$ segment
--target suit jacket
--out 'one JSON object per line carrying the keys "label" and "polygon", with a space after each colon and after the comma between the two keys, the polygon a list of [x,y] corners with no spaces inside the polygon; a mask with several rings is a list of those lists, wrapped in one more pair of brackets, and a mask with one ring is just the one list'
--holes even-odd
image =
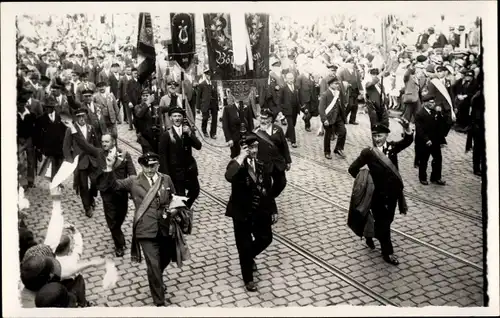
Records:
{"label": "suit jacket", "polygon": [[322,123],[327,119],[330,125],[331,125],[337,122],[337,121],[341,121],[346,122],[345,107],[344,95],[340,92],[334,107],[327,115],[326,110],[334,98],[333,92],[329,89],[324,92],[320,99],[319,106],[319,112]]}
{"label": "suit jacket", "polygon": [[235,146],[239,141],[241,137],[240,129],[241,127],[241,123],[245,123],[247,131],[252,131],[254,127],[252,114],[250,106],[245,106],[241,109],[234,104],[223,108],[222,121],[222,125],[224,134],[226,141],[233,140]]}
{"label": "suit jacket", "polygon": [[66,111],[64,112],[72,113],[72,109],[70,108],[68,98],[63,94],[61,94],[61,100],[60,102],[58,97],[54,97],[56,98],[56,104],[57,102],[55,109],[57,113],[61,113],[61,111]]}
{"label": "suit jacket", "polygon": [[196,161],[192,154],[192,149],[201,150],[202,145],[200,140],[196,136],[194,132],[187,134],[178,135],[174,128],[170,128],[160,136],[159,145],[158,149],[160,158],[160,172],[170,176],[172,179],[180,181],[198,177],[198,169]]}
{"label": "suit jacket", "polygon": [[202,112],[206,112],[210,109],[218,109],[217,89],[214,87],[215,83],[208,84],[205,80],[198,85],[198,90],[199,92],[197,104],[199,104]]}
{"label": "suit jacket", "polygon": [[140,83],[137,81],[132,79],[128,81],[127,80],[126,91],[126,95],[125,95],[123,100],[124,104],[128,105],[128,103],[132,103],[134,106],[139,104],[141,103],[140,98],[141,100],[142,87]]}
{"label": "suit jacket", "polygon": [[[68,128],[65,135],[63,145],[63,154],[66,161],[73,162],[74,158],[79,154],[79,158],[77,168],[79,170],[85,170],[89,168],[98,168],[99,166],[97,159],[88,155],[78,144],[74,139],[70,129]],[[90,125],[86,124],[87,132],[87,142],[95,147],[99,147],[100,143],[97,138],[94,128]],[[83,135],[79,126],[80,125],[75,125],[78,133]]]}
{"label": "suit jacket", "polygon": [[300,110],[298,94],[297,88],[294,84],[294,89],[292,93],[290,86],[286,85],[280,90],[280,109],[284,116],[293,116],[294,114],[298,114]]}
{"label": "suit jacket", "polygon": [[65,137],[66,130],[66,126],[62,123],[59,114],[55,113],[55,118],[54,122],[51,121],[48,113],[45,113],[35,121],[35,129],[34,142],[36,147],[41,150],[42,154],[48,157],[53,156],[63,157],[63,145]]}
{"label": "suit jacket", "polygon": [[119,91],[118,87],[119,85],[119,81],[113,73],[110,73],[109,78],[110,92],[116,97],[114,98],[119,98]]}
{"label": "suit jacket", "polygon": [[161,178],[162,185],[159,189],[156,197],[152,200],[150,205],[142,215],[137,215],[137,210],[146,196],[151,186],[143,171],[136,176],[131,176],[125,179],[118,180],[115,171],[110,172],[104,172],[100,173],[95,182],[100,185],[100,191],[112,191],[123,190],[130,193],[136,209],[136,214],[134,215],[133,230],[133,242],[136,239],[155,239],[159,233],[165,233],[162,229],[168,228],[168,220],[161,218],[165,207],[168,207],[172,195],[176,193],[174,184],[169,176],[159,173],[157,177]]}
{"label": "suit jacket", "polygon": [[[106,165],[106,160],[107,154],[105,150],[101,148],[96,147],[88,142],[83,136],[82,134],[78,133],[77,134],[73,134],[74,140],[81,150],[87,155],[95,159],[97,163],[99,168],[103,169]],[[137,175],[132,159],[131,155],[127,152],[119,148],[116,148],[117,153],[121,154],[122,159],[117,159],[113,167],[113,173],[117,179],[124,179],[128,177]],[[111,192],[111,190],[108,186],[101,178],[95,178],[102,183],[96,183],[96,188],[102,192]],[[97,172],[98,175],[102,172]]]}
{"label": "suit jacket", "polygon": [[344,67],[342,67],[338,69],[337,74],[338,79],[342,82],[346,82],[350,84],[351,93],[356,95],[358,92],[362,90],[362,85],[359,73],[355,67],[352,72],[351,71]]}
{"label": "suit jacket", "polygon": [[271,79],[269,85],[267,85],[267,89],[265,93],[266,94],[265,99],[265,104],[266,108],[269,108],[273,113],[273,114],[275,118],[280,111],[280,93],[281,89],[279,84],[276,79],[271,77]]}
{"label": "suit jacket", "polygon": [[445,123],[443,117],[433,113],[429,114],[430,113],[423,107],[415,114],[415,126],[416,128],[415,143],[421,145],[425,145],[429,141],[435,144],[439,144],[443,142],[444,138],[444,134],[443,131]]}
{"label": "suit jacket", "polygon": [[112,73],[110,71],[107,75],[104,69],[101,69],[98,76],[98,82],[102,82],[106,83],[106,86],[110,86],[110,78],[112,75]]}
{"label": "suit jacket", "polygon": [[111,94],[106,94],[108,93],[102,94],[98,93],[94,95],[94,101],[96,106],[100,108],[102,117],[103,115],[102,121],[106,124],[115,124],[118,119],[119,109],[115,97]]}
{"label": "suit jacket", "polygon": [[[225,176],[226,180],[231,183],[231,194],[226,209],[226,215],[237,220],[245,220],[251,217],[258,218],[271,221],[270,215],[277,212],[277,208],[275,198],[271,195],[272,183],[272,178],[270,172],[265,167],[264,163],[257,160],[255,162],[255,181],[249,172],[249,166],[246,159],[241,166],[235,159],[232,159],[227,166]],[[254,211],[253,206],[255,201],[259,202],[258,208]]]}
{"label": "suit jacket", "polygon": [[17,115],[17,137],[25,139],[32,138],[35,132],[35,125],[36,117],[35,115],[31,113],[27,114],[22,119],[18,112]]}
{"label": "suit jacket", "polygon": [[318,96],[316,93],[316,89],[314,81],[311,78],[307,77],[303,74],[297,76],[296,85],[298,92],[298,98],[300,107],[302,111],[307,110],[312,113],[313,111],[317,112],[318,102]]}
{"label": "suit jacket", "polygon": [[379,84],[379,79],[374,77],[372,80],[366,83],[365,92],[370,119],[372,125],[379,123],[389,126],[389,118],[387,109],[385,105],[385,96],[384,89],[383,85]]}
{"label": "suit jacket", "polygon": [[[355,179],[363,166],[367,165],[369,169],[375,186],[374,195],[380,195],[389,197],[397,200],[399,196],[402,193],[403,187],[401,180],[397,177],[383,165],[377,159],[370,148],[366,148],[361,151],[359,156],[353,161],[348,170],[348,171]],[[413,134],[405,134],[403,139],[398,141],[390,141],[386,143],[389,149],[387,156],[398,170],[398,154],[409,146],[410,146],[413,141]]]}
{"label": "suit jacket", "polygon": [[129,80],[128,79],[126,75],[122,75],[124,76],[121,76],[118,86],[118,96],[116,96],[116,98],[123,102],[126,100],[127,90],[127,84]]}
{"label": "suit jacket", "polygon": [[274,168],[281,172],[285,171],[287,164],[292,163],[288,144],[286,140],[285,135],[282,128],[278,125],[272,124],[272,130],[270,135],[259,127],[256,135],[265,134],[273,144],[274,148],[269,146],[267,142],[261,140],[259,143],[259,150],[258,155],[260,160],[261,160],[265,163],[272,163]]}

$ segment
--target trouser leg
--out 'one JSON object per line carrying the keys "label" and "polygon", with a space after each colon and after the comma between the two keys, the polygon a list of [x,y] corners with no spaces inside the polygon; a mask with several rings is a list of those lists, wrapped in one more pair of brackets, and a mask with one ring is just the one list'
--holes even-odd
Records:
{"label": "trouser leg", "polygon": [[106,193],[102,193],[101,195],[103,203],[103,207],[106,221],[109,229],[111,233],[114,244],[116,249],[123,249],[125,246],[125,238],[121,227],[125,219],[128,209],[128,197],[124,194]]}
{"label": "trouser leg", "polygon": [[217,132],[218,114],[218,108],[215,107],[211,109],[211,123],[210,132],[210,136],[216,136]]}
{"label": "trouser leg", "polygon": [[328,126],[325,126],[324,143],[324,153],[327,154],[331,154],[331,138],[334,132],[333,124]]}
{"label": "trouser leg", "polygon": [[253,269],[252,271],[254,253],[253,249],[251,228],[251,224],[248,222],[236,220],[233,217],[233,222],[235,239],[236,245],[238,252],[240,264],[241,271],[244,283],[246,284],[253,281]]}
{"label": "trouser leg", "polygon": [[82,203],[85,210],[85,211],[89,210],[92,206],[93,202],[93,200],[92,196],[90,192],[88,183],[89,183],[88,171],[86,170],[79,170],[78,172],[79,192]]}
{"label": "trouser leg", "polygon": [[198,197],[200,192],[200,186],[197,176],[192,176],[194,177],[187,178],[185,182],[185,187],[187,191],[187,195],[188,199],[186,203],[187,207],[191,208],[195,201]]}
{"label": "trouser leg", "polygon": [[334,130],[337,135],[338,136],[336,145],[335,150],[344,150],[344,148],[346,140],[346,129],[345,125],[343,121],[337,121],[334,125]]}
{"label": "trouser leg", "polygon": [[441,148],[439,144],[434,144],[431,146],[432,164],[431,181],[436,181],[441,179],[442,175],[442,153]]}
{"label": "trouser leg", "polygon": [[286,186],[287,182],[286,175],[285,171],[280,171],[276,169],[275,168],[272,175],[273,179],[273,191],[274,197],[275,197],[279,196]]}
{"label": "trouser leg", "polygon": [[418,155],[419,171],[419,180],[423,181],[427,180],[427,172],[428,162],[431,154],[431,150],[429,146],[423,145],[419,145]]}
{"label": "trouser leg", "polygon": [[143,252],[147,267],[147,273],[150,290],[153,301],[155,305],[162,305],[165,301],[163,281],[163,270],[166,266],[165,265],[165,260],[161,265],[161,250],[160,243],[155,239],[140,239],[139,242],[141,246]]}

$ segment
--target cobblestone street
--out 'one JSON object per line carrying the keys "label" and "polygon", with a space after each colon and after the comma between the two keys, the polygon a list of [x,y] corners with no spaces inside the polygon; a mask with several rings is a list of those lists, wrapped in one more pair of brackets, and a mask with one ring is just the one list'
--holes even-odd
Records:
{"label": "cobblestone street", "polygon": [[[443,178],[448,184],[443,187],[432,185],[424,186],[419,183],[417,170],[413,166],[414,144],[401,153],[399,165],[404,182],[409,211],[407,216],[397,214],[392,228],[395,252],[401,263],[398,267],[390,266],[381,259],[379,245],[372,252],[347,226],[347,209],[354,179],[347,173],[348,166],[371,140],[367,114],[358,114],[359,126],[347,125],[346,159],[325,160],[322,148],[322,137],[316,136],[317,120],[313,126],[313,132],[305,132],[302,119],[297,122],[298,148],[292,150],[292,169],[287,173],[288,185],[277,201],[281,220],[274,227],[274,242],[257,260],[258,270],[256,280],[259,289],[257,293],[246,293],[241,277],[231,220],[225,216],[225,202],[229,198],[230,184],[223,178],[230,152],[219,123],[217,140],[204,141],[202,150],[194,153],[200,172],[199,178],[202,191],[194,207],[194,230],[187,239],[192,258],[181,269],[171,263],[165,272],[168,297],[173,306],[190,307],[196,306],[247,307],[362,305],[427,306],[483,306],[483,251],[481,199],[481,180],[472,173],[472,155],[465,152],[466,135],[451,131],[448,140],[448,146],[443,149]],[[118,285],[108,296],[103,293],[100,286],[104,270],[82,273],[86,279],[88,299],[101,306],[152,306],[145,264],[135,265],[130,261],[130,249],[133,206],[129,201],[129,212],[123,227],[128,247],[124,258],[114,258],[111,236],[107,228],[100,198],[93,218],[87,218],[69,179],[64,188],[63,212],[67,221],[74,224],[84,237],[84,259],[95,257],[113,257],[120,274]],[[32,206],[26,211],[28,227],[40,238],[45,235],[51,211],[47,182],[43,181],[26,193]],[[138,147],[134,130],[130,132],[125,124],[118,127],[119,146],[131,154],[137,169]],[[401,128],[392,118],[390,140],[401,139]]]}

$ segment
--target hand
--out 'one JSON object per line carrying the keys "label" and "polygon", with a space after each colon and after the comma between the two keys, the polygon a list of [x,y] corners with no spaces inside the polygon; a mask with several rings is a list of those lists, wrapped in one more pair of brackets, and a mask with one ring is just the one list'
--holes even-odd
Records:
{"label": "hand", "polygon": [[452,121],[453,122],[457,121],[456,120],[456,116],[454,112],[452,111],[451,115]]}
{"label": "hand", "polygon": [[291,168],[291,163],[287,163],[286,166],[286,171],[289,171]]}
{"label": "hand", "polygon": [[426,142],[426,146],[430,147],[431,145],[432,147],[432,143],[430,140]]}
{"label": "hand", "polygon": [[272,219],[272,225],[276,224],[278,222],[279,216],[278,218],[278,213],[275,213],[271,215]]}
{"label": "hand", "polygon": [[240,152],[239,157],[243,159],[243,160],[247,158],[249,154],[249,152],[248,145],[245,144],[240,147]]}
{"label": "hand", "polygon": [[329,126],[329,121],[327,120],[324,121],[324,126]]}
{"label": "hand", "polygon": [[61,119],[61,122],[68,128],[72,128],[73,124],[72,120],[69,118],[63,118],[65,119]]}
{"label": "hand", "polygon": [[112,170],[112,168],[116,160],[116,154],[112,154],[110,153],[106,158],[106,164],[107,170]]}
{"label": "hand", "polygon": [[129,108],[133,108],[134,107],[132,103],[130,101],[128,105]]}
{"label": "hand", "polygon": [[182,129],[183,133],[189,134],[191,132],[191,128],[187,125],[183,125]]}
{"label": "hand", "polygon": [[233,147],[234,144],[233,140],[229,140],[227,143],[228,148],[229,147]]}

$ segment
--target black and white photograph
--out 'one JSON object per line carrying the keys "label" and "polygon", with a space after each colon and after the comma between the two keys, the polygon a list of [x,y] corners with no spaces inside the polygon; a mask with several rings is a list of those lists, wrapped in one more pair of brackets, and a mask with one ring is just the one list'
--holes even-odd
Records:
{"label": "black and white photograph", "polygon": [[492,1],[256,2],[120,2],[2,3],[2,255],[3,315],[8,317],[119,316],[282,316],[499,315],[498,98],[497,3]]}

